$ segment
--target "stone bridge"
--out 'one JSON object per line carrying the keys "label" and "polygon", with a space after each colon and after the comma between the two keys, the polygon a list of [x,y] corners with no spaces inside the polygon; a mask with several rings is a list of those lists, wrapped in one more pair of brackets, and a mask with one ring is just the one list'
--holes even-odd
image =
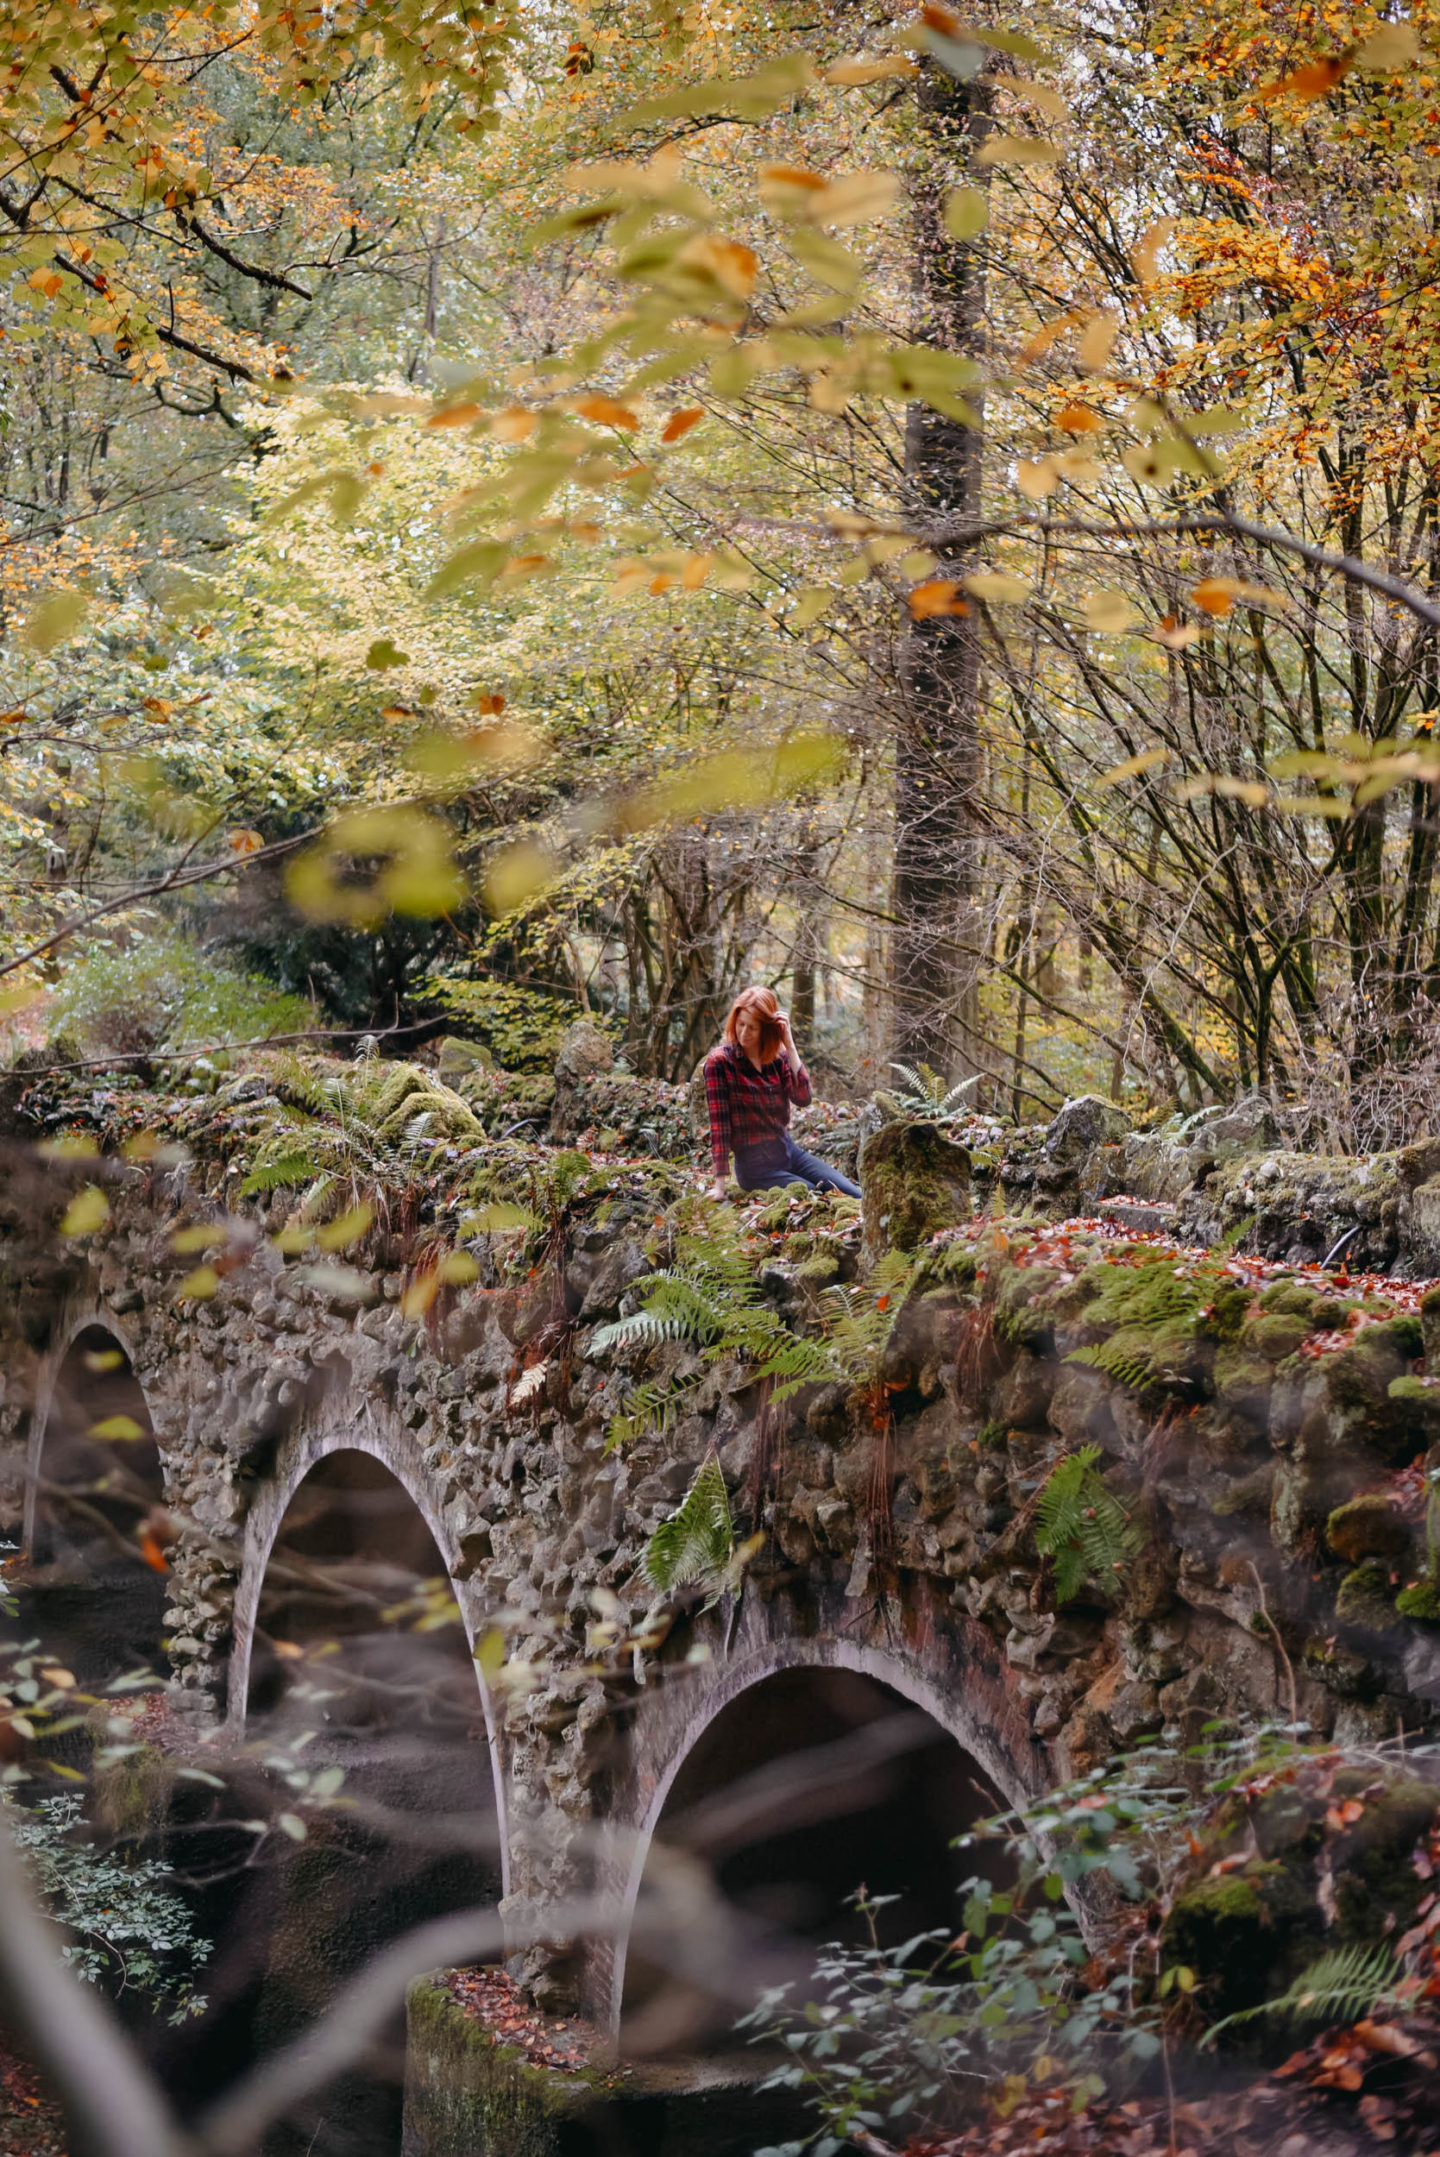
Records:
{"label": "stone bridge", "polygon": [[[33,1154],[34,1122],[11,1141],[5,1208],[3,1467],[26,1554],[13,1577],[38,1598],[75,1590],[77,1553],[104,1590],[116,1651],[166,1659],[169,1745],[242,1749],[259,1703],[271,1731],[327,1622],[293,1554],[454,1589],[476,1707],[464,1772],[497,1824],[505,1912],[527,1942],[554,1900],[601,1887],[622,1913],[608,1938],[527,1945],[524,1974],[547,2005],[579,2004],[613,2029],[626,1992],[626,1928],[665,1824],[780,1755],[906,1702],[958,1748],[983,1796],[1021,1803],[1160,1727],[1260,1715],[1357,1742],[1434,1725],[1440,1700],[1440,1557],[1426,1538],[1424,1472],[1440,1460],[1440,1380],[1429,1377],[1440,1321],[1417,1286],[1318,1270],[1306,1253],[1335,1223],[1307,1212],[1278,1261],[1157,1242],[1156,1223],[1204,1197],[1126,1195],[1109,1220],[1014,1218],[935,1132],[897,1127],[863,1159],[867,1238],[881,1250],[902,1218],[913,1248],[894,1323],[870,1367],[775,1399],[738,1357],[598,1338],[702,1216],[674,1168],[610,1151],[600,1172],[572,1149],[570,1181],[519,1223],[474,1209],[482,1139],[433,1165],[426,1238],[372,1229],[363,1255],[323,1252],[295,1230],[294,1191],[240,1195],[234,1159],[189,1129],[186,1152],[133,1140],[176,1110],[129,1094],[89,1115],[96,1155]],[[730,1489],[738,1533],[759,1536],[738,1594],[658,1604],[637,1572],[645,1543],[713,1448]],[[748,1227],[764,1298],[798,1332],[819,1324],[818,1283],[857,1275],[859,1224],[806,1200],[752,1205]],[[1057,1600],[1055,1561],[1036,1546],[1037,1502],[1055,1462],[1089,1445],[1137,1531],[1111,1573]],[[1140,1181],[1102,1117],[1069,1167],[1061,1145],[1030,1153],[1052,1179],[1051,1212],[1105,1203],[1094,1176]],[[1430,1163],[1325,1170],[1371,1238],[1389,1236]],[[679,1419],[612,1447],[610,1420],[655,1372],[691,1380]],[[110,1461],[120,1480],[77,1531],[62,1486]],[[102,1223],[57,1238],[56,1215],[84,1187],[104,1193]],[[1253,1149],[1218,1170],[1228,1191],[1263,1166]]]}

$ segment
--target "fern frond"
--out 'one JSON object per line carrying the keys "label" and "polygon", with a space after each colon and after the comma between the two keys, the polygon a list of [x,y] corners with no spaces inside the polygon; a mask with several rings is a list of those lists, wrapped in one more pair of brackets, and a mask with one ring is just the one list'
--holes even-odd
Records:
{"label": "fern frond", "polygon": [[258,1165],[243,1178],[239,1187],[240,1195],[245,1197],[269,1193],[278,1188],[299,1185],[315,1179],[320,1167],[310,1152],[291,1151]]}
{"label": "fern frond", "polygon": [[1294,2025],[1349,2023],[1396,1999],[1400,1971],[1392,1952],[1386,1947],[1329,1949],[1295,1978],[1284,1993],[1253,2008],[1236,2012],[1210,2028],[1204,2043],[1212,2043],[1225,2029],[1271,2016]]}
{"label": "fern frond", "polygon": [[716,1453],[707,1453],[679,1507],[655,1529],[645,1547],[640,1564],[651,1585],[662,1594],[699,1582],[723,1579],[734,1553],[734,1534],[727,1489]]}
{"label": "fern frond", "polygon": [[1057,1462],[1037,1496],[1034,1535],[1036,1550],[1054,1560],[1056,1605],[1073,1600],[1087,1580],[1093,1580],[1105,1593],[1113,1593],[1115,1570],[1138,1549],[1141,1539],[1138,1529],[1097,1470],[1101,1448],[1091,1444]]}

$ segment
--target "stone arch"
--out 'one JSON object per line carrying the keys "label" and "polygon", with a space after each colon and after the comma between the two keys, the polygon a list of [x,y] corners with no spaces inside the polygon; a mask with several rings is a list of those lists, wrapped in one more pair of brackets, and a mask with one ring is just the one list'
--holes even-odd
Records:
{"label": "stone arch", "polygon": [[[22,1545],[27,1553],[34,1549],[42,1468],[47,1439],[51,1437],[57,1413],[62,1409],[64,1375],[82,1335],[103,1332],[119,1350],[142,1398],[145,1392],[137,1373],[138,1343],[131,1329],[99,1300],[88,1300],[70,1306],[55,1334],[41,1366],[35,1392],[27,1454],[23,1511]],[[154,1427],[147,1399],[145,1419],[153,1437]]]}
{"label": "stone arch", "polygon": [[[27,1602],[57,1658],[69,1663],[84,1682],[101,1682],[139,1664],[164,1669],[162,1641],[168,1590],[163,1555],[166,1468],[148,1401],[136,1368],[136,1344],[128,1329],[100,1303],[88,1302],[68,1310],[41,1368],[27,1453],[22,1534]],[[55,1495],[69,1485],[71,1498]]]}
{"label": "stone arch", "polygon": [[606,1884],[618,1910],[613,1934],[591,1951],[585,1986],[587,2002],[602,2027],[617,2035],[624,1998],[629,1939],[648,1858],[668,1800],[688,1758],[725,1710],[765,1680],[790,1671],[847,1671],[871,1680],[923,1712],[976,1766],[1005,1803],[1014,1804],[1038,1795],[1048,1782],[1044,1749],[1031,1735],[1028,1718],[1010,1690],[993,1639],[952,1610],[936,1611],[920,1602],[902,1613],[873,1611],[862,1631],[852,1606],[795,1614],[782,1596],[767,1604],[750,1595],[728,1646],[711,1620],[696,1628],[713,1657],[694,1674],[678,1672],[639,1704],[628,1735],[626,1767],[616,1779],[611,1817],[614,1851]]}
{"label": "stone arch", "polygon": [[[275,1470],[255,1494],[246,1517],[244,1550],[234,1596],[226,1688],[226,1725],[235,1738],[244,1734],[254,1658],[255,1636],[265,1578],[290,1505],[313,1470],[323,1462],[344,1451],[364,1454],[386,1471],[409,1500],[427,1530],[456,1593],[468,1647],[474,1648],[476,1621],[472,1601],[457,1581],[457,1555],[440,1507],[418,1461],[408,1431],[376,1416],[372,1407],[362,1418],[299,1428],[281,1447]],[[506,1778],[494,1705],[479,1665],[471,1661],[486,1732],[486,1751],[496,1812],[502,1880],[509,1890]]]}

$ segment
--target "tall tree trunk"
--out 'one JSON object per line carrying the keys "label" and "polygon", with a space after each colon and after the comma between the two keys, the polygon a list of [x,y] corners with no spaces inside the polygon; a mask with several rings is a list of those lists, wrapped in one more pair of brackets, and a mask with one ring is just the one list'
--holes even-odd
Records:
{"label": "tall tree trunk", "polygon": [[[896,761],[892,965],[894,1055],[909,1063],[926,1062],[947,1076],[976,1067],[976,1009],[982,947],[975,796],[980,778],[979,711],[981,656],[978,620],[974,613],[935,616],[910,624],[901,643]],[[914,194],[916,341],[967,357],[977,357],[985,295],[984,237],[963,243],[951,239],[941,216],[946,192],[967,175],[988,126],[989,91],[977,82],[961,82],[927,60],[916,95],[927,159]],[[924,520],[965,518],[979,511],[983,467],[980,393],[966,392],[975,424],[917,401],[908,408],[906,465],[910,513]],[[974,563],[959,555],[935,572],[943,578],[960,575]]]}

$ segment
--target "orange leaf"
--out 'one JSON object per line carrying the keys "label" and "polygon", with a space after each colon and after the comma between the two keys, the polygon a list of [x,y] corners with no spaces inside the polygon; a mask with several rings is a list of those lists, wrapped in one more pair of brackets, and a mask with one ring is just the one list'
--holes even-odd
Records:
{"label": "orange leaf", "polygon": [[457,427],[468,425],[482,416],[483,408],[478,403],[468,402],[444,408],[432,414],[424,423],[428,428],[435,429]]}
{"label": "orange leaf", "polygon": [[1072,403],[1067,405],[1058,413],[1056,424],[1062,429],[1072,434],[1099,430],[1104,425],[1102,417],[1092,409],[1083,405]]}
{"label": "orange leaf", "polygon": [[498,716],[506,707],[506,699],[503,694],[496,692],[480,692],[475,700],[477,710],[483,715]]}
{"label": "orange leaf", "polygon": [[969,614],[968,604],[960,594],[960,586],[955,580],[935,579],[916,586],[908,596],[908,606],[913,619],[919,621],[936,616]]}
{"label": "orange leaf", "polygon": [[1309,100],[1324,97],[1349,73],[1355,58],[1355,47],[1350,47],[1340,55],[1319,57],[1305,63],[1285,76],[1260,87],[1256,93],[1261,101],[1270,102],[1287,95]]}
{"label": "orange leaf", "polygon": [[141,1554],[147,1566],[159,1573],[167,1573],[170,1569],[162,1548],[153,1533],[148,1530],[141,1535],[139,1545]]}
{"label": "orange leaf", "polygon": [[947,6],[937,4],[937,0],[926,0],[921,11],[923,24],[947,36],[954,37],[958,35],[961,25],[959,16]]}
{"label": "orange leaf", "polygon": [[263,848],[265,843],[262,834],[251,829],[240,829],[229,833],[228,843],[232,852],[239,856],[247,856]]}
{"label": "orange leaf", "polygon": [[809,169],[783,164],[770,164],[761,168],[760,177],[763,181],[815,191],[822,189],[828,184],[823,176]]}
{"label": "orange leaf", "polygon": [[578,400],[575,409],[579,415],[597,424],[607,425],[628,431],[636,431],[640,423],[636,414],[627,406],[614,399],[597,393]]}
{"label": "orange leaf", "polygon": [[703,407],[677,409],[669,418],[662,432],[661,439],[663,443],[672,443],[679,440],[698,424],[705,417]]}

